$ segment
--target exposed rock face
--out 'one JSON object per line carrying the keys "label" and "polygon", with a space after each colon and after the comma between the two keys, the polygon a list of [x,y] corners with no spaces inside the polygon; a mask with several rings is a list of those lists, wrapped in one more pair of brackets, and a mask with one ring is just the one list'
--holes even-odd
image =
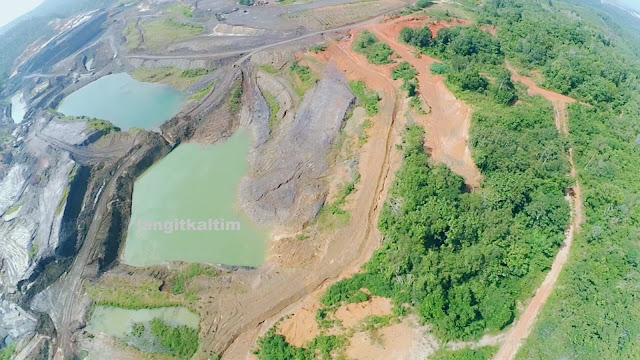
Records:
{"label": "exposed rock face", "polygon": [[21,308],[15,304],[5,300],[0,300],[0,348],[8,345],[16,340],[21,338],[26,335],[34,332],[36,327],[36,319],[27,313]]}
{"label": "exposed rock face", "polygon": [[251,157],[252,171],[241,183],[241,201],[246,212],[259,224],[280,224],[293,227],[300,227],[316,216],[325,201],[326,193],[323,178],[329,166],[327,157],[342,125],[345,115],[354,99],[341,72],[334,66],[328,66],[322,78],[315,87],[306,94],[294,118],[289,123],[283,122],[279,130],[270,140],[254,149]]}
{"label": "exposed rock face", "polygon": [[65,140],[83,143],[92,132],[86,131],[86,122],[52,122],[42,117],[36,124],[19,128],[14,134],[25,141],[16,142],[16,155],[12,157],[9,170],[0,180],[0,213],[3,214],[0,223],[0,287],[5,287],[12,291],[20,281],[29,277],[39,260],[53,255],[71,234],[63,227],[63,222],[71,181],[77,169],[77,165],[68,152],[57,149],[37,135],[41,132]]}

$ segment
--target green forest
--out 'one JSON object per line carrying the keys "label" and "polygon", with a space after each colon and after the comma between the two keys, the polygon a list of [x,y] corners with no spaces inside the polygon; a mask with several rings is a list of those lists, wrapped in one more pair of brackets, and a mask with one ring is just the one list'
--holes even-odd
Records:
{"label": "green forest", "polygon": [[[474,158],[484,177],[481,188],[470,191],[461,178],[442,166],[431,163],[423,147],[424,129],[409,124],[402,139],[403,161],[378,222],[385,241],[359,274],[332,285],[322,298],[322,314],[345,302],[359,302],[373,295],[392,297],[396,314],[417,313],[440,339],[475,339],[487,332],[499,332],[519,316],[515,305],[530,298],[544,276],[563,239],[570,212],[563,193],[575,179],[570,178],[566,152],[572,146],[587,219],[575,238],[570,258],[533,331],[518,354],[518,359],[549,359],[553,358],[598,359],[640,358],[640,305],[638,287],[640,206],[637,176],[640,172],[640,41],[640,36],[629,29],[640,29],[640,22],[596,2],[503,0],[487,1],[480,7],[476,1],[466,0],[462,5],[473,14],[477,25],[446,28],[433,37],[425,28],[403,29],[398,39],[439,60],[429,70],[444,75],[449,89],[474,108],[470,143]],[[540,97],[529,97],[522,86],[513,83],[504,64],[507,59],[525,74],[534,71],[540,74],[540,85],[582,101],[569,107],[569,136],[565,138],[555,129],[551,104]],[[370,34],[362,34],[353,47],[374,63],[388,63],[390,52]],[[495,348],[436,353],[437,359],[489,359]],[[401,63],[394,70],[394,78],[411,80],[414,70]],[[497,38],[480,28],[484,24],[497,26]],[[263,350],[268,341],[283,341],[273,333],[261,341]]]}
{"label": "green forest", "polygon": [[542,85],[572,96],[593,106],[571,105],[569,109],[570,144],[574,149],[574,158],[582,190],[586,219],[574,242],[569,260],[532,333],[518,355],[518,359],[572,358],[577,359],[640,359],[640,348],[637,341],[640,331],[640,303],[638,290],[640,251],[638,247],[640,211],[637,195],[640,191],[640,184],[637,179],[640,171],[640,64],[638,60],[640,39],[640,21],[617,9],[589,1],[553,2],[551,7],[547,1],[507,1],[489,3],[479,15],[483,22],[497,24],[499,40],[506,55],[521,67],[541,71],[543,78]]}

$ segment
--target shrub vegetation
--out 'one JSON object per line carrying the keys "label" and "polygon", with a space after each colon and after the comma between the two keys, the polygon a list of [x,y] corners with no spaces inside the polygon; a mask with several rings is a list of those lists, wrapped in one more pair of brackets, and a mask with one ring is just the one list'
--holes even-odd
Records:
{"label": "shrub vegetation", "polygon": [[353,45],[353,50],[365,56],[370,63],[375,64],[382,64],[391,63],[392,61],[389,57],[394,53],[387,44],[378,40],[377,37],[368,31],[364,30],[358,36]]}

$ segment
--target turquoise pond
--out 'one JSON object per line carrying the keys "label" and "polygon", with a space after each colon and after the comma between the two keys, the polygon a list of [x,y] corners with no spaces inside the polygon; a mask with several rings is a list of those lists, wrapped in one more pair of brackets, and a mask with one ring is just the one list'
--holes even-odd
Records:
{"label": "turquoise pond", "polygon": [[148,129],[156,127],[168,120],[179,112],[186,98],[180,92],[166,85],[140,82],[125,73],[119,73],[105,76],[79,89],[63,99],[58,108],[59,112],[69,116],[84,116],[107,120],[124,130],[132,128],[141,128]]}

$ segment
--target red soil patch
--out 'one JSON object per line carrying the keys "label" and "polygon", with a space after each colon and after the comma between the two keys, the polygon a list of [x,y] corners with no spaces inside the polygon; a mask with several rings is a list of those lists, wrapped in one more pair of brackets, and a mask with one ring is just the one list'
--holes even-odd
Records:
{"label": "red soil patch", "polygon": [[489,33],[493,36],[497,36],[497,27],[494,25],[484,25],[480,27],[480,29]]}
{"label": "red soil patch", "polygon": [[352,303],[343,305],[338,308],[335,313],[336,318],[340,320],[345,327],[351,327],[357,324],[361,320],[368,316],[377,315],[375,316],[390,315],[392,306],[389,298],[379,297],[375,296],[366,301],[358,303]]}
{"label": "red soil patch", "polygon": [[[429,67],[437,60],[428,56],[422,55],[417,59],[414,55],[414,49],[408,45],[400,43],[397,39],[399,32],[405,25],[405,19],[401,18],[384,24],[369,24],[364,27],[375,34],[381,41],[385,41],[394,51],[418,70],[418,92],[424,102],[430,107],[430,111],[427,115],[414,117],[425,127],[426,133],[425,145],[434,161],[446,164],[450,169],[463,177],[468,185],[472,187],[479,187],[482,177],[471,156],[471,152],[468,146],[468,141],[471,118],[471,110],[467,104],[457,99],[446,86],[442,76],[430,73]],[[450,24],[463,24],[467,21],[451,21]],[[409,22],[416,21],[410,18]]]}

